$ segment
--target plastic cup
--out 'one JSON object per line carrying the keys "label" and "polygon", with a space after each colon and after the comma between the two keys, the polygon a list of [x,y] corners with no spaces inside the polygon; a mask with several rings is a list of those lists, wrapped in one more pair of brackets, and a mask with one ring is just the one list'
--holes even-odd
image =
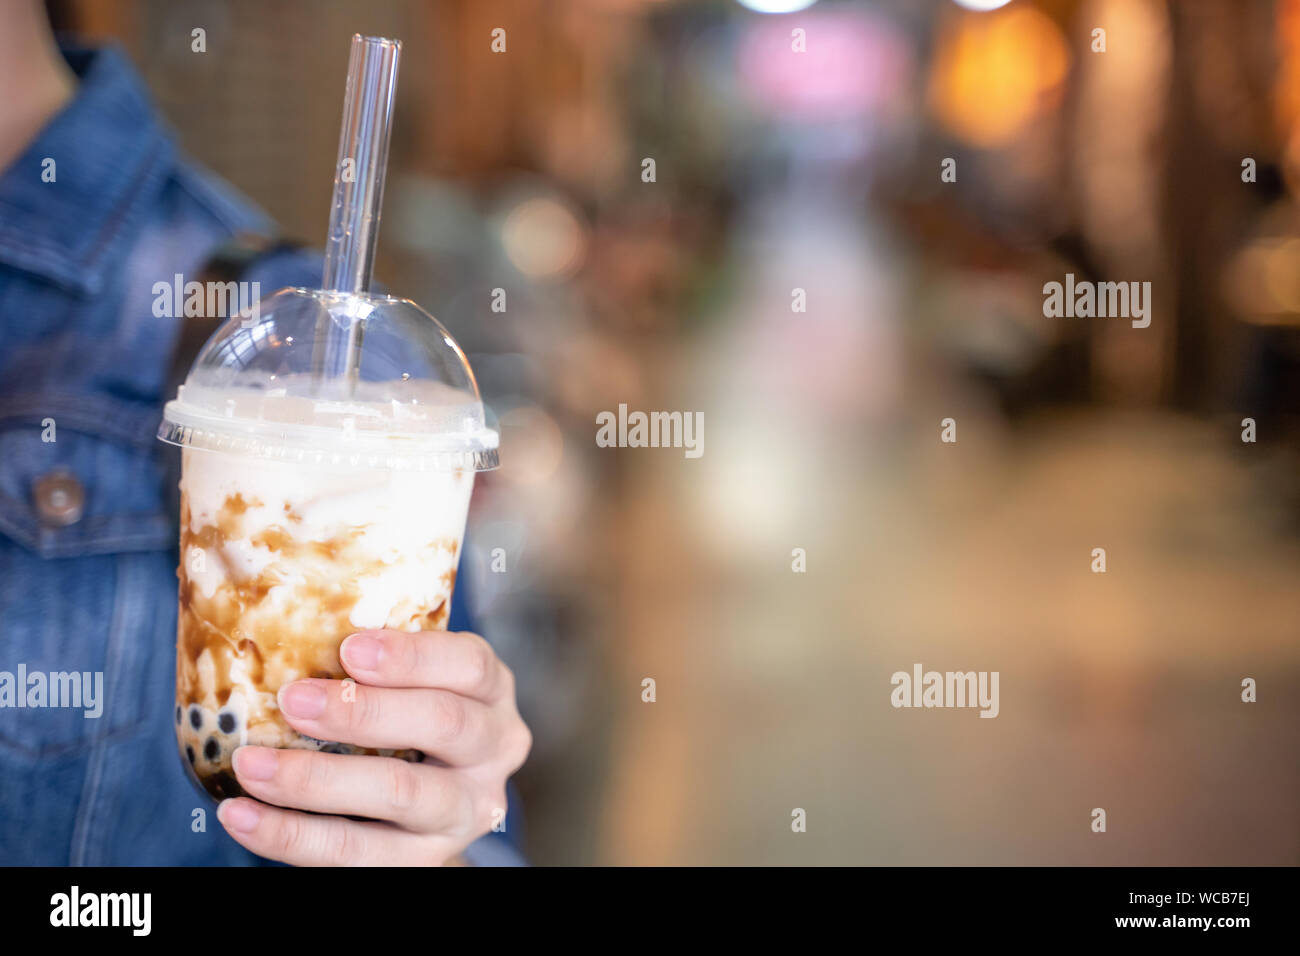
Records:
{"label": "plastic cup", "polygon": [[[259,303],[254,320],[239,315],[226,322],[201,350],[175,400],[166,404],[159,439],[182,447],[176,726],[181,755],[197,782],[217,800],[241,793],[230,763],[235,748],[247,744],[353,753],[379,753],[419,760],[420,754],[363,750],[350,744],[313,739],[293,731],[278,709],[277,692],[298,678],[344,679],[338,646],[352,632],[380,628],[414,631],[446,628],[475,472],[497,466],[497,434],[487,426],[470,363],[445,328],[410,300],[367,293],[387,145],[387,119],[396,69],[395,42],[357,37],[354,42],[340,156],[384,142],[355,168],[367,182],[336,184],[335,210],[325,283],[349,289],[283,289]],[[367,112],[353,104],[374,56],[380,56],[379,78],[365,96],[387,98],[380,131],[372,114],[359,138],[349,124]]]}

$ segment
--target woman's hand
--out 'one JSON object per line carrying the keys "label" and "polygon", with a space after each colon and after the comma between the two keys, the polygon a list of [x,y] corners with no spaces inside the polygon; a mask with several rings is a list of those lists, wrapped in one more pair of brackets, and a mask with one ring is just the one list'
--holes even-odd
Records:
{"label": "woman's hand", "polygon": [[[479,836],[504,823],[507,779],[522,765],[531,747],[531,735],[516,710],[513,675],[481,637],[465,632],[403,632],[387,630],[356,633],[342,643],[340,660],[355,682],[301,679],[280,689],[280,709],[290,725],[304,735],[371,748],[420,750],[427,761],[415,764],[396,758],[246,746],[234,752],[234,770],[240,784],[250,796],[222,801],[216,814],[231,837],[256,854],[296,865],[442,865]],[[362,816],[378,822],[348,820],[345,816]]]}

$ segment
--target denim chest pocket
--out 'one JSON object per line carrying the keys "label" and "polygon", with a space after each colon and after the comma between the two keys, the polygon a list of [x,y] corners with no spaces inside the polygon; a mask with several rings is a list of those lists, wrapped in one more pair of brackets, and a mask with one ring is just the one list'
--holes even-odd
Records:
{"label": "denim chest pocket", "polygon": [[166,673],[174,639],[175,529],[169,512],[163,454],[152,436],[159,412],[151,406],[93,394],[42,393],[28,396],[0,395],[0,753],[19,762],[73,757],[99,742],[132,734],[167,705]]}

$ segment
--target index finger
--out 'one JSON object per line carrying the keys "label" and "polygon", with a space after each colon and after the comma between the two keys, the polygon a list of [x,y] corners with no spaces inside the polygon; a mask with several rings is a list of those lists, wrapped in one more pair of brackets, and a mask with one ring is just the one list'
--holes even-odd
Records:
{"label": "index finger", "polygon": [[340,654],[345,670],[360,682],[381,687],[446,689],[490,704],[513,692],[513,676],[484,639],[470,632],[406,632],[389,630],[359,632],[348,637],[341,646]]}

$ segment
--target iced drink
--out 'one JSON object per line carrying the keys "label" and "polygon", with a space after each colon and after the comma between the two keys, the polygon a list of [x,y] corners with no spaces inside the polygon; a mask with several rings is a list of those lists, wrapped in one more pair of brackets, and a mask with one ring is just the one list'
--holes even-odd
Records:
{"label": "iced drink", "polygon": [[240,793],[230,766],[233,750],[243,744],[363,752],[351,746],[296,734],[277,710],[278,688],[301,677],[344,679],[338,645],[349,635],[362,629],[435,630],[447,625],[474,472],[463,467],[441,471],[405,471],[359,467],[324,467],[186,447],[182,457],[176,717],[181,753],[205,789],[217,799]]}
{"label": "iced drink", "polygon": [[410,300],[369,292],[382,197],[400,42],[357,35],[352,40],[336,177],[321,289],[283,289],[223,325],[201,350],[175,400],[168,402],[157,437],[182,448],[176,726],[183,761],[207,792],[220,799],[241,792],[232,770],[232,752],[243,744],[361,753],[346,742],[314,740],[293,731],[278,710],[277,691],[298,678],[344,679],[338,648],[347,635],[366,629],[430,630],[446,628],[475,473],[497,465],[497,433],[489,427],[467,357],[444,327]]}
{"label": "iced drink", "polygon": [[[233,751],[244,744],[362,753],[345,742],[316,740],[294,732],[277,708],[277,691],[300,678],[345,679],[338,650],[345,637],[364,629],[437,630],[447,626],[475,472],[496,466],[497,433],[484,424],[484,410],[467,360],[445,329],[413,303],[397,298],[291,289],[263,301],[261,322],[249,329],[232,319],[205,348],[175,400],[168,403],[159,437],[182,447],[176,702],[175,721],[182,760],[205,790],[218,800],[241,793],[231,768]],[[365,314],[365,344],[355,381],[323,380],[310,371],[320,354],[318,328],[357,310]]]}

